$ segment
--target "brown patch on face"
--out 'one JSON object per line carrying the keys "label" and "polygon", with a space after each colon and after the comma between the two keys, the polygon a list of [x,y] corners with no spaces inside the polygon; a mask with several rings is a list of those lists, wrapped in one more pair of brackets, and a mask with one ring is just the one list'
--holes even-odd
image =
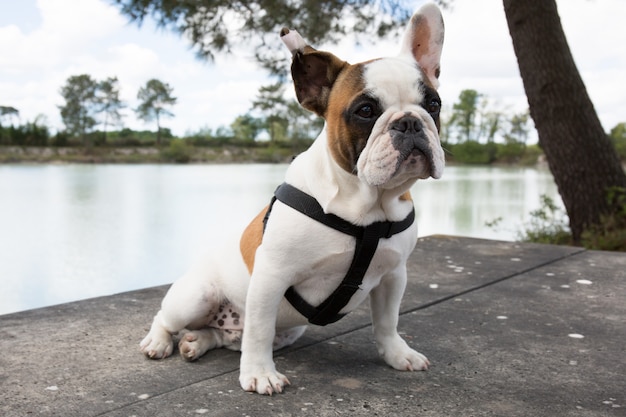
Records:
{"label": "brown patch on face", "polygon": [[412,201],[412,197],[409,190],[399,197],[400,201]]}
{"label": "brown patch on face", "polygon": [[249,273],[252,274],[256,251],[262,242],[263,234],[263,220],[269,207],[268,205],[256,216],[246,228],[243,233],[240,242],[240,251]]}
{"label": "brown patch on face", "polygon": [[329,98],[327,110],[325,116],[327,123],[328,145],[334,159],[345,171],[352,173],[356,173],[356,163],[360,153],[365,146],[370,133],[350,128],[345,119],[345,112],[356,97],[364,91],[365,85],[363,78],[364,64],[356,64],[344,70],[337,79]]}

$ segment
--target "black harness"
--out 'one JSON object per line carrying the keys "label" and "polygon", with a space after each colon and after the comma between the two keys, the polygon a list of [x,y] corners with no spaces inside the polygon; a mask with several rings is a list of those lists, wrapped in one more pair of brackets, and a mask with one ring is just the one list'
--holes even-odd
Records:
{"label": "black harness", "polygon": [[351,264],[345,277],[337,289],[317,307],[311,305],[298,294],[293,286],[286,291],[285,297],[298,312],[307,318],[310,323],[323,326],[337,321],[346,315],[339,313],[348,303],[355,292],[359,289],[363,279],[377,248],[378,243],[381,238],[388,238],[405,230],[413,224],[415,216],[413,209],[404,220],[397,222],[376,222],[366,226],[357,226],[333,214],[324,213],[322,208],[315,198],[284,182],[276,190],[264,218],[264,229],[274,203],[277,199],[290,207],[327,226],[356,238],[356,245],[354,254]]}

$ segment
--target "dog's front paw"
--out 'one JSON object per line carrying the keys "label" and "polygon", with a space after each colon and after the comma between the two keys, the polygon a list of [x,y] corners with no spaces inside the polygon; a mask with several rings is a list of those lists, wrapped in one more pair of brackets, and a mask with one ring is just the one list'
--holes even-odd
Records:
{"label": "dog's front paw", "polygon": [[259,367],[251,371],[246,371],[242,368],[240,375],[240,382],[241,386],[245,391],[258,393],[271,396],[274,393],[282,393],[285,386],[290,384],[289,380],[283,375],[275,370],[273,365],[270,367]]}
{"label": "dog's front paw", "polygon": [[173,342],[170,333],[163,329],[153,326],[147,336],[142,341],[140,344],[140,351],[146,356],[151,359],[162,359],[171,355],[173,351]]}
{"label": "dog's front paw", "polygon": [[391,343],[385,348],[378,349],[386,363],[397,370],[406,371],[428,370],[430,363],[426,357],[420,353],[412,349],[399,337]]}

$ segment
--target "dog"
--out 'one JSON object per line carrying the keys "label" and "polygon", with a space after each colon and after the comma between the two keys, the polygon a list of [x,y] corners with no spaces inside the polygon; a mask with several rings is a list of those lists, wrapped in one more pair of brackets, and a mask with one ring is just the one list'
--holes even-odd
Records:
{"label": "dog", "polygon": [[297,98],[301,106],[325,118],[325,127],[310,148],[295,158],[270,204],[246,228],[238,241],[224,242],[219,252],[201,262],[171,285],[147,335],[140,343],[140,349],[149,359],[165,358],[173,353],[173,335],[180,335],[179,352],[187,360],[195,360],[211,349],[221,347],[241,351],[239,383],[244,390],[270,395],[281,392],[290,381],[274,367],[273,351],[292,344],[302,335],[309,324],[324,325],[338,320],[369,298],[374,336],[378,351],[387,364],[398,370],[426,370],[429,364],[426,357],[409,347],[397,332],[400,303],[407,281],[406,262],[417,241],[417,227],[413,219],[414,207],[409,190],[418,179],[439,178],[443,172],[445,160],[438,133],[441,102],[437,92],[444,28],[442,16],[437,6],[428,3],[411,17],[401,43],[399,55],[351,65],[330,53],[314,49],[294,30],[282,29],[281,38],[292,54],[291,71]]}

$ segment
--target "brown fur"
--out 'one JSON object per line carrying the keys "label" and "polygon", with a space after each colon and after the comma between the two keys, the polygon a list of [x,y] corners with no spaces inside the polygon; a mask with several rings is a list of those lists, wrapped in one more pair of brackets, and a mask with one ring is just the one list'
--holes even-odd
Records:
{"label": "brown fur", "polygon": [[263,220],[267,211],[270,206],[266,206],[251,222],[246,228],[242,234],[240,242],[240,251],[249,273],[252,274],[256,251],[262,242],[263,234]]}
{"label": "brown fur", "polygon": [[344,112],[349,106],[353,99],[363,91],[365,87],[363,79],[363,64],[359,64],[348,68],[341,73],[335,83],[341,83],[342,88],[332,90],[326,114],[328,123],[327,122],[328,144],[330,149],[336,162],[345,170],[352,173],[356,172],[356,164],[359,154],[365,146],[370,132],[365,132],[353,131],[349,129],[344,120],[339,120],[344,117]]}
{"label": "brown fur", "polygon": [[318,114],[318,115],[324,117],[328,103],[329,95],[337,76],[348,64],[332,54],[328,52],[318,51],[310,46],[306,46],[303,51],[296,52],[293,58],[291,70],[296,94],[298,100],[303,107]]}

